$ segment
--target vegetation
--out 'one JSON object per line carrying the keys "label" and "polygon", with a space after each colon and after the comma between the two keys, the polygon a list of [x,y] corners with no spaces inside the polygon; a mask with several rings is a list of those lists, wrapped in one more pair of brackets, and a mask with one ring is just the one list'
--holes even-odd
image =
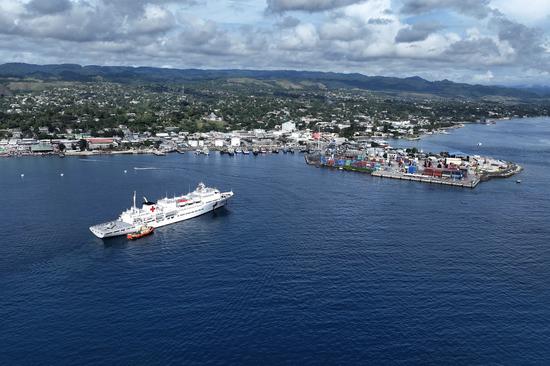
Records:
{"label": "vegetation", "polygon": [[[38,77],[18,76],[16,67],[12,72],[16,77],[0,79],[0,137],[10,137],[12,129],[19,129],[24,137],[48,138],[70,133],[88,133],[94,136],[123,136],[126,131],[157,133],[169,130],[194,132],[225,131],[240,129],[272,129],[289,120],[295,121],[298,128],[320,129],[326,132],[336,132],[345,137],[382,133],[416,135],[422,130],[432,130],[462,122],[474,122],[490,118],[548,115],[550,107],[546,99],[520,100],[509,97],[473,98],[446,98],[430,94],[383,92],[349,88],[354,79],[350,76],[336,76],[332,74],[281,72],[276,75],[289,76],[284,80],[273,79],[265,72],[259,72],[254,79],[244,71],[245,77],[220,77],[213,71],[210,79],[203,74],[194,78],[190,77],[182,84],[177,80],[159,82],[143,81],[146,77],[138,77],[132,82],[103,81],[114,77],[93,78],[88,81],[57,80],[42,76]],[[410,125],[404,129],[396,127],[394,121],[409,121]],[[405,79],[407,86],[421,81]]]}

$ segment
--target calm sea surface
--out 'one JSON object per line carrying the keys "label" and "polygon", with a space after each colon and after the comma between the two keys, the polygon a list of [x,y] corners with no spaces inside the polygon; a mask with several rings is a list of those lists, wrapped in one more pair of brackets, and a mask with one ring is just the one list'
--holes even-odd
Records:
{"label": "calm sea surface", "polygon": [[[521,163],[526,169],[516,178],[489,181],[472,190],[374,178],[367,175],[306,167],[302,155],[234,156],[107,156],[88,158],[36,158],[0,159],[0,365],[45,365],[290,364],[309,365],[332,364],[550,364],[550,119],[501,121],[495,126],[471,125],[447,135],[434,135],[410,144],[426,151],[455,151],[484,154]],[[132,191],[152,199],[192,189],[200,181],[237,194],[227,209],[157,230],[154,235],[132,243],[124,239],[98,240],[87,230],[90,225],[113,218],[131,205]],[[149,166],[156,170],[133,170]]]}

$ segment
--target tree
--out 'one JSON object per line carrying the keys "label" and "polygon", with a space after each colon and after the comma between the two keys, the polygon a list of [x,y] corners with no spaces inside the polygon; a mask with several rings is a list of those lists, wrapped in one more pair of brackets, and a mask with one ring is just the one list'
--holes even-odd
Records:
{"label": "tree", "polygon": [[87,143],[86,140],[82,139],[80,140],[79,140],[78,144],[80,151],[85,151],[87,147]]}

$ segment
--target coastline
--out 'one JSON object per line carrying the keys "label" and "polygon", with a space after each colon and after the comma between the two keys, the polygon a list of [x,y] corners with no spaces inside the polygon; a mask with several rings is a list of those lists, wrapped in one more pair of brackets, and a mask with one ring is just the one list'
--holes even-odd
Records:
{"label": "coastline", "polygon": [[32,157],[72,157],[74,156],[79,157],[90,156],[113,155],[142,155],[146,154],[153,155],[159,155],[164,153],[160,150],[149,149],[145,150],[111,150],[73,151],[71,150],[63,152],[29,153],[31,152],[19,153],[8,153],[0,154],[0,157],[7,158]]}
{"label": "coastline", "polygon": [[[167,151],[160,149],[150,148],[146,149],[114,150],[108,149],[86,150],[82,151],[72,150],[66,150],[62,152],[57,150],[46,152],[37,152],[9,150],[3,150],[0,154],[0,158],[34,157],[57,156],[61,157],[80,156],[119,155],[130,155],[147,154],[161,156],[173,151]],[[484,122],[469,122],[465,121],[459,122],[447,127],[442,127],[435,130],[429,131],[416,135],[387,136],[384,134],[380,136],[368,136],[372,139],[405,140],[410,141],[418,141],[426,137],[441,134],[450,134],[450,131],[463,128],[469,125],[494,125],[499,122],[506,121],[510,121],[514,119],[524,119],[524,117],[517,116],[517,117],[510,117],[492,118],[488,119]],[[217,147],[209,146],[210,150],[215,151]],[[528,117],[531,118],[544,118],[549,116]],[[184,150],[190,152],[195,151],[191,148]],[[311,144],[315,142],[315,140],[308,143]]]}

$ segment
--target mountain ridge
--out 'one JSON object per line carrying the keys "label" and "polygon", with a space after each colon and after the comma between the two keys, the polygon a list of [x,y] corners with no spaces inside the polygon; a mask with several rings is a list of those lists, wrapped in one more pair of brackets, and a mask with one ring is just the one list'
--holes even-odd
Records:
{"label": "mountain ridge", "polygon": [[92,82],[101,79],[119,83],[148,82],[156,83],[209,81],[221,79],[240,78],[248,78],[268,81],[287,80],[294,82],[316,82],[324,84],[328,89],[351,89],[355,88],[365,90],[380,92],[415,93],[436,95],[441,97],[468,98],[500,97],[522,99],[536,99],[550,96],[550,90],[544,89],[533,89],[461,83],[454,82],[446,79],[438,81],[429,81],[418,76],[412,76],[403,78],[383,76],[370,76],[358,73],[344,73],[313,71],[285,70],[214,69],[197,69],[193,68],[185,69],[149,67],[145,66],[108,66],[68,64],[53,64],[41,65],[21,63],[5,63],[0,65],[0,78],[34,78],[42,80],[54,80]]}

